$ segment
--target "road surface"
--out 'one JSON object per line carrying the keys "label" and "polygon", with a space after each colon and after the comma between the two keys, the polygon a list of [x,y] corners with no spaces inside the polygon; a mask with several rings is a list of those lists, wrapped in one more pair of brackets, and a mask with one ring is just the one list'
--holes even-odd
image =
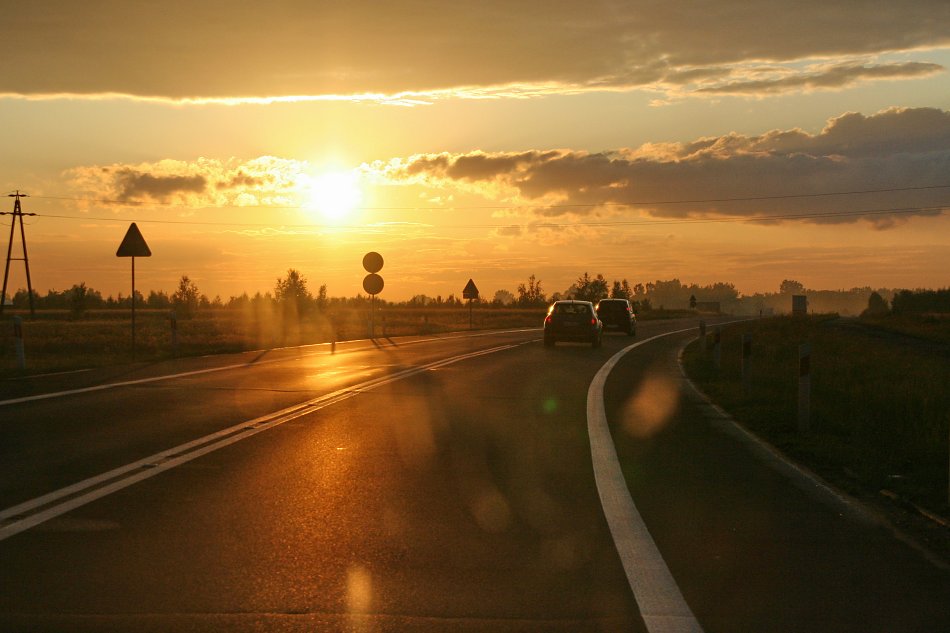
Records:
{"label": "road surface", "polygon": [[[544,350],[538,330],[405,338],[308,347],[3,382],[0,414],[0,630],[8,631],[390,631],[652,631],[665,622],[642,612],[605,517],[594,473],[588,429],[588,389],[600,369],[615,353],[637,341],[696,325],[682,322],[641,323],[637,339],[611,333],[601,350],[571,343]],[[645,342],[622,357],[606,378],[604,408],[634,502],[686,602],[704,631],[950,631],[950,575],[880,526],[816,493],[722,430],[704,405],[684,395],[674,354],[694,330]]]}

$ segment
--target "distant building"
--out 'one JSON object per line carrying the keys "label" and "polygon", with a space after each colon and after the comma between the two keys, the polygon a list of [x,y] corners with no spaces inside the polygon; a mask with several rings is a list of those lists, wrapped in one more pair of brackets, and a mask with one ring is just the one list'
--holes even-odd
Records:
{"label": "distant building", "polygon": [[697,301],[695,305],[696,311],[701,313],[716,314],[721,313],[721,302],[715,301]]}
{"label": "distant building", "polygon": [[807,316],[808,306],[807,296],[803,295],[792,295],[792,316]]}

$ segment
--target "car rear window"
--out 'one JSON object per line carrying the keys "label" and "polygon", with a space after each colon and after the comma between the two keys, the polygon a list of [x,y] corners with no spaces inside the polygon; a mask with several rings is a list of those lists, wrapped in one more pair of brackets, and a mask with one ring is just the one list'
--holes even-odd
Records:
{"label": "car rear window", "polygon": [[555,304],[554,314],[579,314],[590,315],[590,308],[585,304]]}

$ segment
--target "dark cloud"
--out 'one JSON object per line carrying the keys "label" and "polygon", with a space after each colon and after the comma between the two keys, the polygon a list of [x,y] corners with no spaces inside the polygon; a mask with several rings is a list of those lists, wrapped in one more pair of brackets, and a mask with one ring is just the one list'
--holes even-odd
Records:
{"label": "dark cloud", "polygon": [[[718,0],[714,2],[659,0],[579,2],[560,0],[454,2],[355,0],[275,0],[265,3],[242,3],[240,10],[222,0],[166,0],[158,4],[123,0],[9,2],[4,11],[4,36],[0,43],[0,94],[115,93],[173,98],[385,93],[524,84],[607,87],[728,79],[725,69],[737,64],[791,62],[804,59],[854,58],[888,52],[950,45],[950,4],[944,0],[881,3],[877,0],[830,2],[823,0]],[[859,73],[843,69],[808,79],[788,79],[785,85],[834,85],[861,78],[918,76],[933,69],[877,65]],[[778,90],[782,83],[768,82],[760,88]],[[731,90],[754,90],[740,81]]]}
{"label": "dark cloud", "polygon": [[943,71],[944,67],[934,63],[908,62],[907,63],[866,65],[856,64],[841,64],[816,72],[806,72],[781,78],[744,81],[736,81],[710,86],[697,88],[697,92],[716,94],[748,94],[757,95],[784,92],[801,89],[826,89],[843,88],[854,84],[861,80],[872,79],[899,79],[929,76]]}
{"label": "dark cloud", "polygon": [[[746,216],[804,214],[809,222],[851,222],[863,217],[883,229],[894,225],[899,217],[881,210],[910,208],[909,215],[933,215],[950,206],[950,189],[923,189],[918,191],[876,192],[872,190],[950,185],[950,112],[924,108],[887,110],[871,116],[851,112],[832,120],[818,135],[798,130],[775,131],[759,136],[729,135],[695,142],[598,153],[564,151],[418,156],[389,173],[392,178],[424,178],[437,187],[459,180],[486,184],[486,196],[498,190],[514,192],[526,202],[537,203],[536,214],[547,217],[581,215],[632,206],[662,217],[686,217],[731,215]],[[841,196],[798,197],[829,192],[868,192]]]}
{"label": "dark cloud", "polygon": [[250,187],[258,187],[265,183],[265,179],[262,177],[252,176],[247,174],[242,171],[240,171],[228,180],[218,182],[216,186],[220,189],[230,189]]}
{"label": "dark cloud", "polygon": [[166,176],[162,175],[157,176],[150,173],[140,172],[130,169],[123,169],[115,173],[115,187],[117,192],[116,196],[119,201],[126,202],[131,202],[147,198],[162,201],[166,200],[174,194],[185,193],[192,193],[199,194],[205,191],[207,184],[205,177],[200,175],[191,176],[177,175]]}

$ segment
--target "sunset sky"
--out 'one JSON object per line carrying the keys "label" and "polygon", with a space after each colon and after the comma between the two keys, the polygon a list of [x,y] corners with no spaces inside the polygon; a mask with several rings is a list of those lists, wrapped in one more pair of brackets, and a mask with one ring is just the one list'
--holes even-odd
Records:
{"label": "sunset sky", "polygon": [[[261,3],[93,0],[7,3],[0,49],[0,189],[26,191],[27,235],[33,285],[41,293],[83,282],[107,294],[129,293],[129,263],[114,254],[130,222],[137,222],[154,255],[136,264],[137,288],[173,290],[184,273],[208,296],[272,291],[277,278],[296,267],[315,288],[325,282],[332,297],[361,293],[362,254],[374,249],[385,256],[383,299],[458,293],[472,277],[486,299],[537,274],[546,292],[563,291],[584,271],[634,283],[675,277],[690,283],[734,282],[742,294],[777,290],[782,279],[795,278],[811,289],[947,287],[950,276],[950,2],[935,0],[908,3],[746,0],[626,2],[349,2],[304,0]],[[21,262],[12,262],[12,290],[26,285]],[[10,216],[3,216],[2,245],[7,245]]]}

